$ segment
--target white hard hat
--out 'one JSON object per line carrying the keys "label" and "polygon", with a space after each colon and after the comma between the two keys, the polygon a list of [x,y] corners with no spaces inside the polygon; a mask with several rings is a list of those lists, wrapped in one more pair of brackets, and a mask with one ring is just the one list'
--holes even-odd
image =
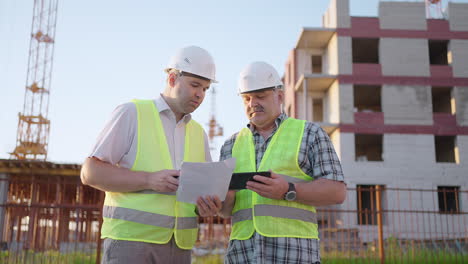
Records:
{"label": "white hard hat", "polygon": [[248,65],[241,71],[238,83],[238,91],[240,94],[250,92],[267,88],[282,88],[283,84],[277,72],[274,67],[267,63],[259,61],[252,63]]}
{"label": "white hard hat", "polygon": [[177,51],[175,55],[171,58],[165,70],[167,73],[171,69],[175,69],[180,71],[189,73],[203,77],[212,81],[210,82],[216,83],[215,72],[216,71],[214,61],[212,57],[206,50],[196,46],[189,46],[181,49]]}

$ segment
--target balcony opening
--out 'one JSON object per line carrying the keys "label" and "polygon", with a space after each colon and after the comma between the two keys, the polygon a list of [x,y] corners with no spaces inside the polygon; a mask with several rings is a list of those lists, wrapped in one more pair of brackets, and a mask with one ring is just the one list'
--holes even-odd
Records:
{"label": "balcony opening", "polygon": [[[357,195],[357,206],[358,210],[357,219],[359,225],[377,225],[377,204],[376,185],[357,185],[356,191]],[[381,186],[380,199],[382,206],[382,201],[384,186]]]}
{"label": "balcony opening", "polygon": [[433,65],[448,65],[449,60],[448,59],[448,40],[428,40],[429,50],[429,54],[430,64]]}
{"label": "balcony opening", "polygon": [[312,55],[311,57],[312,73],[322,73],[322,56],[318,55]]}
{"label": "balcony opening", "polygon": [[353,63],[370,63],[379,64],[379,38],[352,38],[352,49]]}
{"label": "balcony opening", "polygon": [[383,161],[382,153],[383,151],[383,135],[359,134],[355,134],[355,160],[359,162],[372,161]]}
{"label": "balcony opening", "polygon": [[356,161],[383,161],[382,154],[383,146],[382,148],[383,135],[358,134],[354,134],[355,151],[355,155]]}
{"label": "balcony opening", "polygon": [[316,122],[323,122],[323,99],[318,98],[314,98],[316,99],[313,99],[313,121]]}
{"label": "balcony opening", "polygon": [[353,89],[354,101],[354,105],[355,111],[362,112],[381,112],[381,86],[365,85],[354,85]]}
{"label": "balcony opening", "polygon": [[442,113],[455,114],[455,100],[453,96],[452,95],[452,87],[432,87],[431,91],[432,95],[432,100],[433,112],[436,113]]}
{"label": "balcony opening", "polygon": [[435,136],[435,144],[436,162],[459,163],[458,147],[457,146],[456,141],[456,137],[454,136]]}
{"label": "balcony opening", "polygon": [[453,214],[458,213],[460,212],[459,201],[459,191],[460,187],[458,186],[438,186],[437,188],[438,194],[438,198],[439,212],[445,214]]}

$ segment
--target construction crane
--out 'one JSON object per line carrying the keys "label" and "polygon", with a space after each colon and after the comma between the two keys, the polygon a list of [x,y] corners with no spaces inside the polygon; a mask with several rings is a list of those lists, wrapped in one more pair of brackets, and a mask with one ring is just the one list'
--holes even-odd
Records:
{"label": "construction crane", "polygon": [[223,127],[221,127],[217,121],[215,116],[216,110],[216,87],[212,86],[210,90],[211,90],[211,100],[210,119],[208,124],[209,128],[209,132],[208,135],[210,142],[210,149],[213,150],[215,149],[214,144],[214,138],[219,136],[223,136]]}
{"label": "construction crane", "polygon": [[54,49],[56,25],[58,5],[58,0],[34,0],[33,15],[26,83],[23,110],[19,115],[16,144],[14,151],[10,153],[12,159],[47,160],[48,141],[50,125],[50,121],[48,118],[48,112]]}

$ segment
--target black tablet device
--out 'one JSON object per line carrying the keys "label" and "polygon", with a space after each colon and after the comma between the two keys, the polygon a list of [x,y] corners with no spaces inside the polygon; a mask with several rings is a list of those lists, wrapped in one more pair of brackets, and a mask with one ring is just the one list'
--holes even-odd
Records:
{"label": "black tablet device", "polygon": [[230,183],[229,188],[231,190],[235,190],[246,189],[246,185],[247,181],[251,181],[250,180],[258,182],[259,181],[254,180],[253,177],[255,175],[259,175],[267,177],[271,177],[271,173],[268,171],[263,171],[261,172],[253,172],[237,173],[233,173]]}

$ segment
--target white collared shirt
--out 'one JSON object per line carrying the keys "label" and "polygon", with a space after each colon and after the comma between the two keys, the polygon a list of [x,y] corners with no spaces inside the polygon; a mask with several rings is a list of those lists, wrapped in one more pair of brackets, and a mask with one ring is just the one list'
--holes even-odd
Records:
{"label": "white collared shirt", "polygon": [[[96,143],[89,157],[95,157],[111,164],[126,168],[131,168],[135,160],[137,148],[137,111],[134,103],[130,102],[118,106],[113,112],[111,117],[99,135]],[[159,111],[161,120],[166,136],[168,146],[172,161],[174,165],[174,169],[179,169],[184,157],[185,126],[191,119],[191,115],[187,114],[178,122],[176,122],[176,116],[161,95],[153,101]],[[207,136],[204,132],[206,161],[212,161]]]}

